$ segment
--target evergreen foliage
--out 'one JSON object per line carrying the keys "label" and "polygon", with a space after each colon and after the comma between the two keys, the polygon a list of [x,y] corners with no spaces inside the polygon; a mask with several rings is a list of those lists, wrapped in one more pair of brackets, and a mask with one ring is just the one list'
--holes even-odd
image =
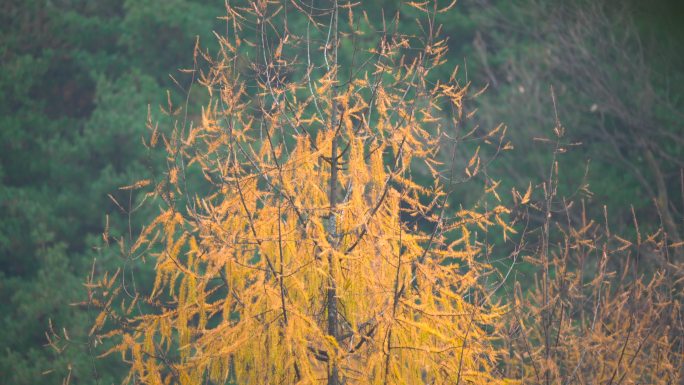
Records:
{"label": "evergreen foliage", "polygon": [[[443,58],[450,64],[434,67],[424,78],[427,86],[446,79],[470,91],[462,95],[461,140],[458,151],[433,153],[444,169],[456,167],[470,183],[454,183],[450,189],[430,191],[438,197],[448,196],[448,217],[454,219],[463,207],[490,214],[499,205],[512,208],[510,219],[501,214],[498,232],[472,231],[472,241],[486,260],[497,249],[499,257],[473,264],[493,278],[473,285],[475,292],[496,289],[495,299],[521,310],[497,324],[479,324],[496,342],[498,362],[490,368],[500,374],[534,383],[672,381],[682,349],[680,297],[682,250],[676,246],[683,236],[682,109],[684,33],[679,22],[682,9],[676,2],[572,2],[561,5],[535,0],[504,1],[462,0],[455,9],[434,15],[433,21],[445,38]],[[137,291],[151,290],[156,276],[150,253],[145,264],[128,253],[138,233],[158,215],[164,200],[130,187],[135,181],[149,179],[156,188],[180,158],[198,161],[197,153],[169,157],[162,149],[149,149],[149,128],[171,133],[174,125],[203,130],[202,118],[217,119],[218,108],[194,75],[217,64],[203,59],[195,44],[214,58],[221,58],[221,44],[212,32],[234,38],[234,23],[225,19],[226,3],[194,0],[53,0],[6,0],[0,8],[0,378],[10,384],[117,383],[130,371],[115,355],[101,360],[95,356],[116,345],[99,339],[90,329],[99,312],[93,290],[83,282],[97,283],[104,273],[122,267],[118,279],[137,277]],[[433,3],[414,2],[415,8],[394,0],[365,2],[355,17],[360,33],[342,36],[337,57],[341,68],[353,68],[361,63],[359,52],[377,48],[377,31],[396,27],[399,36],[424,36],[426,26],[417,23]],[[382,215],[429,235],[435,220],[409,214],[412,204],[427,204],[428,194],[409,202],[396,181],[397,206]],[[198,195],[216,207],[215,187],[198,168],[190,168],[185,176],[192,193],[175,194],[173,206],[181,213]],[[320,46],[326,35],[292,6],[326,8],[326,1],[288,1],[288,28],[304,36],[308,28]],[[407,161],[402,167],[419,186],[433,186],[432,165]],[[563,65],[579,56],[583,49],[591,53],[597,78],[579,76],[576,68]],[[266,217],[272,222],[279,198],[261,182],[251,192],[262,195]],[[499,143],[483,144],[492,127],[506,132],[515,150],[501,156]],[[307,76],[307,64],[285,70],[271,85],[277,88]],[[241,74],[249,72],[257,50],[244,43],[235,55],[249,58],[234,65]],[[328,72],[322,64],[323,50],[312,50],[314,88]],[[283,46],[283,56],[298,54],[299,64],[307,62],[301,43],[291,41]],[[304,151],[297,137],[272,133],[289,151]],[[358,100],[370,100],[372,82],[354,85]],[[259,45],[259,29],[245,27],[237,36]],[[462,165],[468,165],[476,151],[480,158],[478,173],[466,175]],[[257,108],[260,95],[248,101],[257,120],[272,112]],[[286,208],[284,229],[296,231],[292,208]],[[563,51],[567,32],[579,33],[570,50]],[[244,78],[247,90],[265,84],[262,78]],[[566,128],[561,139],[550,133],[561,118]],[[265,163],[291,159],[281,152],[279,158],[262,154]],[[561,172],[549,179],[549,164],[557,164]],[[458,238],[457,231],[443,234],[445,244]],[[338,71],[339,85],[349,80],[350,72]],[[640,320],[629,317],[636,309],[650,316]],[[338,351],[332,340],[316,346]],[[497,313],[495,300],[481,309]],[[612,92],[602,93],[591,84],[603,84]],[[516,229],[501,237],[501,224]],[[291,112],[278,111],[280,119],[293,119]],[[249,1],[228,1],[236,10]],[[268,150],[261,136],[255,151]],[[598,324],[605,326],[598,333],[585,333]],[[549,334],[566,344],[548,344]],[[248,171],[234,171],[234,178],[245,178]],[[335,104],[320,105],[329,116]],[[458,113],[447,111],[439,119],[453,118]],[[385,162],[395,153],[388,144]],[[303,173],[312,184],[320,177]],[[314,170],[331,173],[323,163]],[[605,361],[603,367],[582,366]],[[149,250],[159,252],[165,245],[156,245]],[[598,348],[586,354],[584,345]],[[660,371],[642,371],[655,365]],[[275,51],[275,40],[266,43]]]}

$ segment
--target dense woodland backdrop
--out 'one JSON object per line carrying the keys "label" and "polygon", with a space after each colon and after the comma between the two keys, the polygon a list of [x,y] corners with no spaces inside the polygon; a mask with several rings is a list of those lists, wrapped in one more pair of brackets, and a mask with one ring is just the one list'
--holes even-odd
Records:
{"label": "dense woodland backdrop", "polygon": [[[164,154],[146,150],[140,140],[147,132],[148,113],[161,124],[174,125],[159,109],[170,100],[182,105],[192,81],[189,73],[177,71],[192,67],[195,42],[210,50],[218,48],[212,31],[225,32],[225,7],[222,1],[7,1],[0,7],[0,331],[0,378],[11,384],[55,384],[69,374],[71,383],[114,383],[126,374],[126,367],[112,356],[100,361],[89,332],[98,312],[88,305],[84,283],[90,274],[122,266],[129,268],[116,247],[104,248],[102,234],[106,227],[113,238],[137,231],[155,215],[153,204],[129,213],[139,198],[130,190],[118,189],[164,169]],[[559,155],[560,174],[559,194],[584,200],[589,217],[604,218],[604,211],[611,231],[635,237],[634,215],[645,232],[662,226],[673,243],[684,239],[684,28],[681,23],[683,8],[678,2],[570,2],[531,0],[509,1],[463,0],[456,9],[437,18],[449,40],[449,62],[460,64],[459,76],[476,90],[487,86],[487,91],[468,101],[466,109],[479,111],[470,126],[494,127],[503,121],[514,148],[490,163],[480,187],[464,186],[453,196],[453,206],[468,206],[480,198],[482,187],[488,179],[501,181],[502,198],[513,206],[509,192],[545,181],[554,151],[541,137],[550,137],[559,117],[566,129],[567,152]],[[401,27],[413,31],[412,14],[392,0],[363,5],[373,20],[400,11]],[[520,282],[533,268],[522,262],[514,268]],[[47,336],[62,335],[61,352],[47,345]],[[192,98],[188,110],[198,111],[204,100]],[[502,261],[503,271],[511,262]]]}

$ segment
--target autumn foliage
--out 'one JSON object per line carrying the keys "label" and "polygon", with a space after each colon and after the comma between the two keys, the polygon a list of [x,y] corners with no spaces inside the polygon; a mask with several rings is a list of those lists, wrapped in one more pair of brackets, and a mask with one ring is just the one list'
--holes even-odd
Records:
{"label": "autumn foliage", "polygon": [[[496,190],[497,183],[485,175],[484,197],[472,208],[459,207],[453,194],[455,185],[480,178],[488,160],[482,155],[508,150],[504,127],[464,129],[471,114],[464,108],[470,85],[459,82],[456,71],[442,79],[432,76],[443,72],[448,41],[439,35],[436,14],[452,11],[453,4],[409,3],[420,15],[418,34],[404,34],[398,26],[402,21],[389,17],[373,25],[358,4],[331,2],[316,6],[301,2],[253,1],[243,7],[226,5],[227,35],[217,35],[222,49],[213,55],[196,48],[194,69],[187,71],[205,91],[207,101],[198,117],[170,104],[165,111],[179,119],[173,130],[160,129],[150,118],[147,147],[165,150],[169,167],[162,178],[140,181],[127,189],[151,189],[143,196],[159,204],[159,214],[131,244],[119,242],[125,257],[154,264],[154,286],[133,291],[118,274],[92,278],[90,301],[102,310],[92,330],[108,347],[106,354],[119,354],[130,366],[129,383],[343,384],[670,383],[681,381],[682,335],[678,265],[666,262],[642,274],[639,269],[645,247],[656,255],[674,247],[662,231],[633,244],[585,218],[570,220],[571,205],[560,206],[551,175],[540,190],[516,194],[516,219],[512,221]],[[538,270],[534,284],[523,290],[512,271],[523,261]],[[509,255],[493,257],[492,239],[510,242],[513,235],[518,242]],[[512,260],[509,271],[498,271],[491,263],[494,258]],[[534,231],[529,228],[531,213],[542,213],[545,218]]]}

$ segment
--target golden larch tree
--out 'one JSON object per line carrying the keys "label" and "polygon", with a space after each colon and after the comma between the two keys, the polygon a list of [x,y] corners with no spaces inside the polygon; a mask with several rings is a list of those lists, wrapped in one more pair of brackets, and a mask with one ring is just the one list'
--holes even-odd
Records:
{"label": "golden larch tree", "polygon": [[[450,145],[454,165],[456,146],[476,132],[465,130],[463,105],[468,87],[458,82],[455,71],[444,79],[429,77],[444,65],[448,42],[439,36],[435,16],[452,8],[453,4],[409,3],[422,16],[415,35],[398,32],[398,17],[383,18],[378,29],[370,23],[368,15],[350,2],[259,1],[226,6],[227,33],[217,37],[221,49],[213,55],[195,48],[195,68],[187,72],[206,90],[207,100],[198,119],[171,106],[166,111],[183,117],[172,131],[159,130],[150,120],[151,133],[145,145],[166,150],[169,169],[162,179],[137,182],[131,189],[151,187],[147,195],[159,203],[160,213],[130,245],[121,245],[128,255],[154,260],[154,286],[137,292],[131,302],[112,276],[93,282],[93,302],[103,307],[93,330],[112,344],[108,353],[119,352],[130,365],[129,382],[147,384],[387,384],[500,383],[497,370],[496,326],[504,309],[492,301],[483,283],[491,268],[482,262],[483,247],[475,234],[496,227],[505,234],[513,231],[502,218],[508,211],[502,206],[470,209],[448,207],[453,184],[478,174],[482,161],[475,150],[458,170],[439,162],[444,142]],[[480,135],[497,150],[505,147],[502,128]],[[419,173],[428,184],[416,182],[411,173]]]}

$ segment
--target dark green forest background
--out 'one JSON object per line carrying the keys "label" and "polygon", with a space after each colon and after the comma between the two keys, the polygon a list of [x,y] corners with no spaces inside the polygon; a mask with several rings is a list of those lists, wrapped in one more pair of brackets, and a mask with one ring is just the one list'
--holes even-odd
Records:
{"label": "dark green forest background", "polygon": [[[87,306],[84,284],[92,269],[133,268],[120,258],[115,246],[103,249],[102,233],[108,220],[113,237],[135,233],[154,211],[154,204],[129,214],[127,210],[139,198],[119,188],[153,174],[164,165],[162,155],[148,152],[142,144],[148,112],[163,125],[173,125],[158,107],[167,103],[167,89],[172,100],[182,102],[191,83],[189,74],[177,70],[193,66],[193,50],[198,36],[204,48],[213,50],[213,31],[225,31],[223,1],[165,0],[4,0],[0,5],[0,360],[0,382],[8,384],[57,384],[69,372],[71,384],[117,383],[126,369],[114,359],[95,360],[100,347],[88,334],[94,315]],[[567,130],[566,143],[579,143],[560,157],[562,193],[570,195],[578,191],[592,216],[602,218],[604,205],[608,207],[610,228],[628,234],[633,231],[632,206],[643,227],[664,227],[673,242],[684,238],[684,22],[684,5],[678,1],[615,1],[461,0],[455,10],[438,18],[449,41],[451,63],[461,65],[460,76],[476,90],[488,85],[487,92],[468,102],[467,109],[479,109],[475,123],[489,129],[502,121],[515,148],[490,165],[486,175],[501,182],[500,193],[544,181],[552,152],[547,144],[534,138],[551,137],[557,115]],[[410,12],[393,0],[363,2],[363,7],[377,17],[400,12],[402,28],[415,28]],[[47,346],[46,332],[63,336],[61,353]],[[457,205],[477,198],[479,193],[465,189],[456,197]],[[549,89],[554,88],[555,108]]]}

